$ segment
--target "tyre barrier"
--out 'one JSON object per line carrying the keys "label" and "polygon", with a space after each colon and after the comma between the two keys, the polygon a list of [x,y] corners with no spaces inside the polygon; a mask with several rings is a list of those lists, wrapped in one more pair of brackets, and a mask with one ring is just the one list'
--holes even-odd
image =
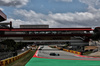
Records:
{"label": "tyre barrier", "polygon": [[29,50],[25,52],[21,54],[20,54],[17,56],[13,57],[3,60],[0,61],[0,66],[6,66],[6,65],[15,61],[19,59],[25,55],[30,51],[32,50]]}
{"label": "tyre barrier", "polygon": [[[63,49],[63,51],[64,51],[76,54],[81,55],[82,55],[82,52],[80,52],[72,50]],[[60,47],[56,47],[58,49],[62,49]]]}

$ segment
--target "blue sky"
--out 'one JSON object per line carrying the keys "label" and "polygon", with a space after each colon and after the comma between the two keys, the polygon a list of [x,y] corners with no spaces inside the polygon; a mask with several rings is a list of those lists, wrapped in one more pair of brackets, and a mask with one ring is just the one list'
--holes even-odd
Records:
{"label": "blue sky", "polygon": [[[74,12],[78,11],[78,12],[82,11],[86,11],[86,7],[87,7],[85,4],[81,3],[77,0],[76,0],[72,2],[60,2],[62,1],[58,2],[54,0],[30,0],[30,1],[27,6],[26,6],[21,9],[25,9],[30,10],[30,9],[35,11],[36,12],[40,13],[47,14],[50,12],[55,13],[63,13],[70,12]],[[80,6],[80,7],[79,8],[79,6]]]}
{"label": "blue sky", "polygon": [[58,28],[59,27],[63,28],[64,27],[95,27],[100,25],[100,15],[99,17],[100,11],[100,0],[0,0],[0,9],[6,14],[8,18],[6,22],[8,21],[12,21],[13,23],[13,27],[19,27],[19,25],[26,24],[46,24],[50,25],[50,27]]}

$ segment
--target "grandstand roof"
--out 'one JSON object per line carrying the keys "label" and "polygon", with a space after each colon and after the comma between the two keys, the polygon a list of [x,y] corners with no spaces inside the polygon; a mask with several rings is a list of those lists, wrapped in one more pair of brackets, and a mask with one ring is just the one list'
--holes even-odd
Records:
{"label": "grandstand roof", "polygon": [[0,22],[3,21],[4,21],[8,18],[7,17],[0,9]]}

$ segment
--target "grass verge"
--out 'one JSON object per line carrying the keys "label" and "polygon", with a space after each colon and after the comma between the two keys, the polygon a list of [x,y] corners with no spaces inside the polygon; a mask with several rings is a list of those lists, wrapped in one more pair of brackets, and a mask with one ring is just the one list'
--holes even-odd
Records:
{"label": "grass verge", "polygon": [[25,65],[33,56],[35,52],[36,51],[30,51],[30,52],[21,58],[12,63],[11,63],[5,66],[25,66]]}

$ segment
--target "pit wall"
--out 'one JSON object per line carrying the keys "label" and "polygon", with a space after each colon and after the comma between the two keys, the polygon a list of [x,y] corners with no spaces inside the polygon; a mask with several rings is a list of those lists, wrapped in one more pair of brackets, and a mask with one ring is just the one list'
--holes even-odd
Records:
{"label": "pit wall", "polygon": [[13,57],[3,60],[0,61],[0,66],[6,66],[6,65],[15,61],[19,59],[25,55],[30,51],[32,50],[29,50],[25,52],[14,57]]}
{"label": "pit wall", "polygon": [[64,51],[76,54],[81,55],[82,55],[82,52],[80,52],[72,50],[63,49],[59,47],[55,47],[60,50],[62,49]]}

